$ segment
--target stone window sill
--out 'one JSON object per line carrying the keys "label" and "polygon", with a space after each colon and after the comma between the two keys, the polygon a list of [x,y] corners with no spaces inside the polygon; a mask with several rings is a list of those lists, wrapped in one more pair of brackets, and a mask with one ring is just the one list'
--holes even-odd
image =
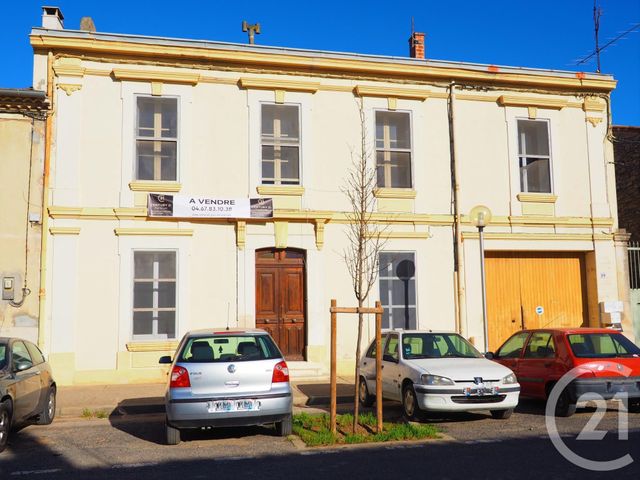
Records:
{"label": "stone window sill", "polygon": [[140,192],[179,192],[182,186],[181,183],[169,181],[133,181],[129,183],[129,187],[131,191]]}
{"label": "stone window sill", "polygon": [[415,199],[416,195],[416,191],[414,189],[406,188],[378,188],[374,190],[374,196],[377,198],[405,199]]}
{"label": "stone window sill", "polygon": [[304,192],[304,187],[295,185],[264,185],[256,187],[257,193],[261,195],[276,196],[303,196]]}
{"label": "stone window sill", "polygon": [[542,193],[518,193],[517,198],[520,202],[527,203],[556,203],[557,195]]}
{"label": "stone window sill", "polygon": [[170,351],[176,351],[178,344],[178,340],[167,340],[165,341],[135,342],[128,342],[126,345],[127,351],[132,352],[153,352],[157,351],[161,352]]}

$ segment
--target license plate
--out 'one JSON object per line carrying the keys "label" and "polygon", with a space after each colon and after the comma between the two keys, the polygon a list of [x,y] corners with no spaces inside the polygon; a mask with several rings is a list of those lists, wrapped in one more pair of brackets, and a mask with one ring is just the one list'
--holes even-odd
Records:
{"label": "license plate", "polygon": [[499,387],[479,387],[475,388],[467,387],[463,389],[464,395],[468,397],[471,396],[475,396],[496,395],[499,391]]}
{"label": "license plate", "polygon": [[207,402],[207,409],[209,413],[242,411],[256,411],[260,409],[260,401],[253,399],[240,399],[236,400],[224,400]]}

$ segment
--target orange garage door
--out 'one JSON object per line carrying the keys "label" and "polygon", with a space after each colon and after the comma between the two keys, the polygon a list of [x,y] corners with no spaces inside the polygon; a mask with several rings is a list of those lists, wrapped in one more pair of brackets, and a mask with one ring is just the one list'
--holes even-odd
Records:
{"label": "orange garage door", "polygon": [[588,326],[587,291],[584,253],[568,252],[485,252],[489,346],[493,352],[513,333],[523,328],[564,327]]}

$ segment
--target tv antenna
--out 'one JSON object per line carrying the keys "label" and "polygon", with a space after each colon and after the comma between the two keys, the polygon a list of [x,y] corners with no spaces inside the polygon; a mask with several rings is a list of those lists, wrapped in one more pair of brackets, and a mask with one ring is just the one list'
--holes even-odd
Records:
{"label": "tv antenna", "polygon": [[255,42],[255,34],[260,34],[261,32],[259,23],[249,25],[247,21],[243,20],[242,25],[242,31],[244,32],[248,32],[249,42],[252,46]]}
{"label": "tv antenna", "polygon": [[592,53],[577,61],[574,65],[581,65],[586,63],[595,56],[596,58],[597,68],[596,72],[600,74],[601,70],[600,53],[623,38],[627,35],[639,29],[640,29],[640,23],[634,24],[628,29],[609,41],[601,47],[599,45],[599,40],[600,18],[602,14],[602,10],[597,3],[597,0],[594,0],[593,16],[594,24],[595,49]]}

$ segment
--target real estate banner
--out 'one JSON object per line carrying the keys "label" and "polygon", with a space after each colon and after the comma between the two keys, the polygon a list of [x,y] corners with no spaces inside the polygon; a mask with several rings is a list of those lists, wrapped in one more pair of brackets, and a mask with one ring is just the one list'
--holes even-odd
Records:
{"label": "real estate banner", "polygon": [[271,198],[246,198],[240,199],[216,197],[195,197],[182,195],[148,194],[148,217],[200,218],[273,218],[273,202]]}

